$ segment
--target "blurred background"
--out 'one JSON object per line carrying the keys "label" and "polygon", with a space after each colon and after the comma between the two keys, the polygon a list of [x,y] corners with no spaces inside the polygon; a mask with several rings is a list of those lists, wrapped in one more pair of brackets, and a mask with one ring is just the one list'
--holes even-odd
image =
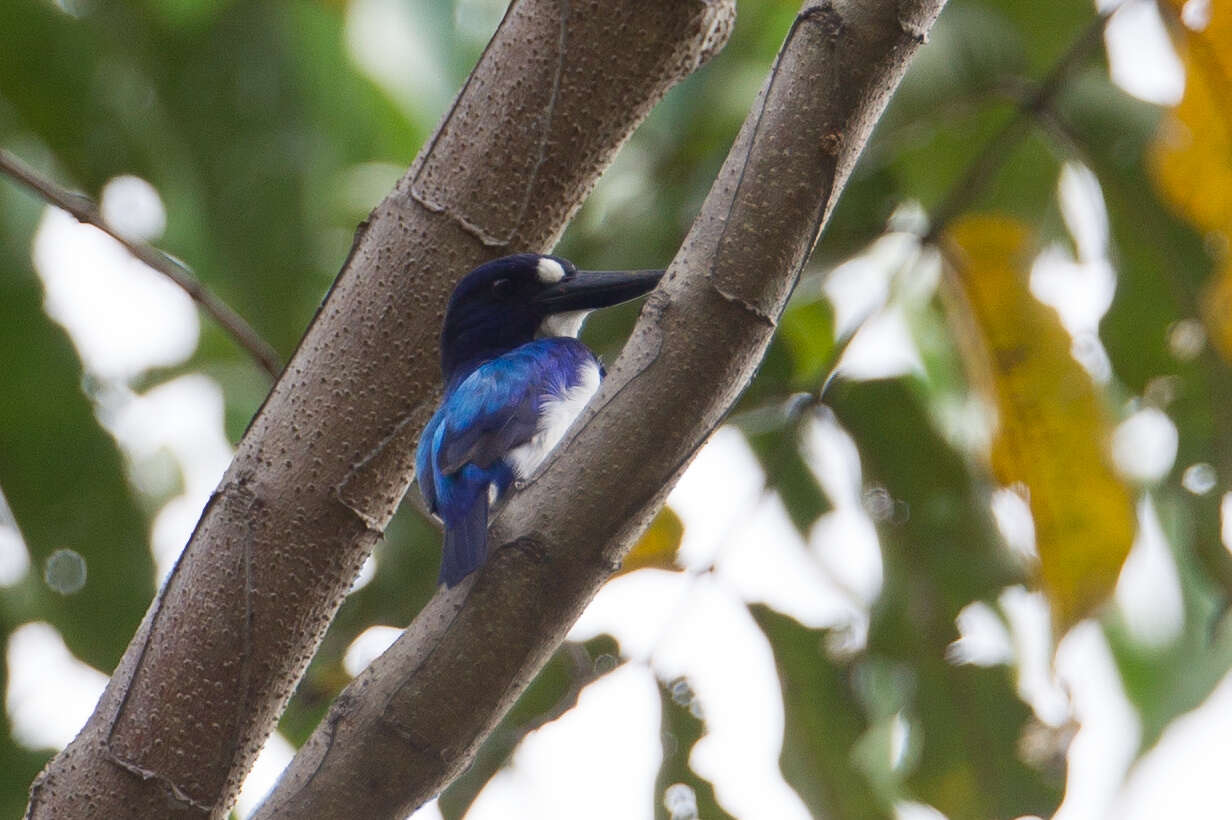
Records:
{"label": "blurred background", "polygon": [[[415,817],[474,818],[1225,818],[1232,799],[1232,644],[1227,607],[1232,588],[1232,330],[1228,235],[1232,213],[1232,8],[1220,1],[951,0],[875,133],[805,273],[756,380],[672,493],[668,507],[461,779]],[[8,0],[0,5],[0,145],[47,177],[96,198],[114,228],[171,252],[288,358],[345,258],[355,226],[394,185],[448,106],[505,11],[500,0]],[[268,376],[182,292],[104,235],[0,179],[0,816],[20,816],[33,775],[81,726],[270,385]],[[585,268],[665,266],[688,228],[798,8],[794,2],[745,0],[729,46],[664,100],[617,158],[556,249]],[[434,590],[439,536],[407,505],[377,547],[247,783],[237,816],[253,808],[341,688],[405,626]],[[634,307],[594,317],[583,337],[611,360],[637,314]]]}

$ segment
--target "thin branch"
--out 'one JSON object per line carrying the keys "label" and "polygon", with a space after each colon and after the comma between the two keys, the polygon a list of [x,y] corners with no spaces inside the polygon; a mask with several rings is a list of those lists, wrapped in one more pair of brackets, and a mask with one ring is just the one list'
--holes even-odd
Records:
{"label": "thin branch", "polygon": [[197,280],[185,264],[148,244],[130,239],[107,224],[98,207],[88,196],[68,190],[41,176],[7,151],[0,149],[0,173],[29,189],[48,203],[70,214],[80,222],[97,228],[120,243],[133,257],[165,276],[187,293],[211,317],[275,380],[282,368],[278,354],[239,314]]}
{"label": "thin branch", "polygon": [[1033,130],[1035,113],[1050,107],[1052,101],[1066,85],[1072,73],[1102,41],[1104,32],[1111,17],[1132,0],[1126,0],[1113,8],[1098,15],[1058,60],[1033,93],[1023,99],[1013,117],[984,146],[967,168],[965,173],[935,210],[930,228],[922,238],[923,244],[935,244],[938,237],[953,219],[967,209],[984,190],[1009,157],[1014,147]]}

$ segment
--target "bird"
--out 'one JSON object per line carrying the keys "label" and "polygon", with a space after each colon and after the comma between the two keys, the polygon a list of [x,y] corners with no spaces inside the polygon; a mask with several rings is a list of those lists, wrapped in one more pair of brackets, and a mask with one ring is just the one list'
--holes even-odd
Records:
{"label": "bird", "polygon": [[429,511],[443,523],[444,536],[439,582],[453,588],[486,560],[489,512],[515,482],[530,478],[597,390],[605,372],[597,356],[576,337],[587,315],[593,310],[626,302],[650,292],[662,278],[663,270],[613,271],[582,271],[560,256],[525,253],[498,258],[478,266],[458,282],[448,303],[439,340],[444,391],[442,401],[420,436],[415,459],[419,488]]}

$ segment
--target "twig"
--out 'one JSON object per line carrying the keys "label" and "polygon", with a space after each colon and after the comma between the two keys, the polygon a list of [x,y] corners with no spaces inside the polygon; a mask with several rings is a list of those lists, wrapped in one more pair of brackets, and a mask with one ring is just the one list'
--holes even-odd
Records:
{"label": "twig", "polygon": [[186,265],[148,244],[128,238],[107,224],[97,206],[90,198],[62,187],[38,174],[7,151],[0,149],[0,172],[34,192],[48,203],[65,211],[82,223],[96,227],[117,241],[135,258],[168,278],[183,290],[248,352],[271,377],[277,379],[282,367],[278,354],[240,315],[197,280]]}
{"label": "twig", "polygon": [[1005,162],[1013,147],[1032,131],[1034,114],[1048,107],[1053,99],[1065,85],[1071,73],[1100,43],[1109,20],[1122,8],[1133,0],[1126,1],[1098,15],[1060,58],[1032,94],[1023,99],[1014,115],[995,136],[990,139],[971,163],[962,177],[935,210],[930,228],[922,238],[923,244],[934,244],[941,233],[956,216],[964,211],[987,186],[990,180]]}

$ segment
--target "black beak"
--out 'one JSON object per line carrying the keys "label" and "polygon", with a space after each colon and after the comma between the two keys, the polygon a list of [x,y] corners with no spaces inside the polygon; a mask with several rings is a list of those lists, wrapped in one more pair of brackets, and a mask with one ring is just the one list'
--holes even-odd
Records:
{"label": "black beak", "polygon": [[637,271],[579,271],[542,291],[534,297],[534,302],[548,314],[576,311],[587,311],[616,305],[644,295],[655,287],[664,274],[664,270],[641,270]]}

